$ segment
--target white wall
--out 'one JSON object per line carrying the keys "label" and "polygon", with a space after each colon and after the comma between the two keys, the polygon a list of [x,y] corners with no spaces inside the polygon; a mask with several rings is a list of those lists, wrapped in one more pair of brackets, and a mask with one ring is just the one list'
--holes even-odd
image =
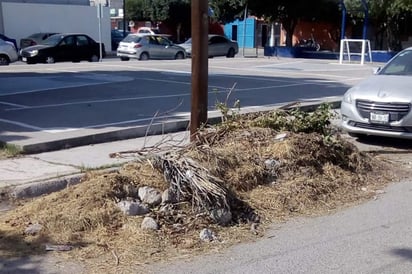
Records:
{"label": "white wall", "polygon": [[[19,45],[20,39],[37,32],[70,32],[83,33],[87,34],[97,41],[99,41],[99,21],[97,17],[97,8],[90,6],[67,5],[34,4],[24,3],[1,2],[3,14],[4,33],[8,36],[17,40]],[[108,6],[103,8],[103,18],[101,18],[101,33],[102,41],[105,45],[106,51],[111,51],[111,39],[110,34],[111,26]]]}

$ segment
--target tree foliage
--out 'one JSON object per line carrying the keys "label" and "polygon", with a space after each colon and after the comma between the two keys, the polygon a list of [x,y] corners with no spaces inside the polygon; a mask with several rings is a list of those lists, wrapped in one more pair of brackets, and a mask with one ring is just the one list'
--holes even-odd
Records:
{"label": "tree foliage", "polygon": [[338,6],[338,1],[334,0],[266,0],[254,1],[250,0],[248,6],[253,14],[263,18],[269,22],[280,22],[285,30],[286,32],[286,46],[292,46],[292,39],[294,30],[299,20],[303,19],[306,20],[336,20],[339,11]]}
{"label": "tree foliage", "polygon": [[209,2],[209,6],[213,12],[211,15],[214,19],[222,23],[225,23],[232,22],[237,18],[243,18],[243,13],[245,8],[246,2],[245,0],[210,0]]}
{"label": "tree foliage", "polygon": [[[393,50],[397,51],[401,49],[401,36],[402,28],[407,21],[404,20],[410,16],[409,14],[412,10],[412,0],[366,0],[369,11],[369,19],[377,29],[376,34],[377,47],[382,48],[383,46],[383,39],[386,38],[386,43],[388,47],[388,50]],[[364,14],[361,12],[362,8],[362,4],[360,0],[344,0],[345,5],[349,11],[349,15],[352,16],[354,21],[364,19]]]}
{"label": "tree foliage", "polygon": [[127,20],[142,21],[149,21],[153,23],[163,22],[168,24],[166,25],[173,27],[178,41],[179,41],[190,34],[191,12],[190,0],[126,0],[126,14]]}

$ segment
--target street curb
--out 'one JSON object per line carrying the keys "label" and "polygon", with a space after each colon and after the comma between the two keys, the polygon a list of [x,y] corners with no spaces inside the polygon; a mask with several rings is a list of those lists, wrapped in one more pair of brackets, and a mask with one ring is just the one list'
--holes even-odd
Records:
{"label": "street curb", "polygon": [[52,179],[48,179],[45,181],[41,181],[28,183],[23,185],[13,187],[9,187],[5,194],[10,198],[15,199],[20,199],[37,197],[46,194],[50,194],[50,193],[59,191],[63,189],[72,185],[75,185],[81,182],[81,178],[85,177],[83,172],[82,174],[78,174],[67,176]]}
{"label": "street curb", "polygon": [[183,120],[179,121],[175,121],[150,125],[150,129],[145,126],[139,126],[131,128],[87,135],[83,136],[44,142],[32,144],[24,145],[21,146],[21,150],[26,154],[33,154],[70,148],[88,145],[122,140],[154,135],[177,132],[187,129],[189,122],[188,120]]}

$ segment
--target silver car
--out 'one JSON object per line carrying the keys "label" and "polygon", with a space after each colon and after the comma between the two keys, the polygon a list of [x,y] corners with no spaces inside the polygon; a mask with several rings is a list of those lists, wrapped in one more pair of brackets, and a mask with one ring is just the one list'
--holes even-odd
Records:
{"label": "silver car", "polygon": [[[209,34],[208,37],[208,56],[210,57],[221,56],[225,56],[229,58],[233,58],[237,54],[239,50],[238,43],[225,37],[221,35]],[[192,51],[192,40],[188,39],[187,41],[179,45],[185,48],[187,55],[191,57]]]}
{"label": "silver car", "polygon": [[186,54],[185,50],[181,47],[172,43],[169,39],[162,35],[150,34],[141,34],[133,33],[135,34],[130,34],[121,41],[117,49],[117,55],[122,61],[126,61],[132,58],[140,60],[157,59],[182,59],[186,58]]}
{"label": "silver car", "polygon": [[14,62],[18,60],[18,55],[15,47],[12,42],[5,41],[1,39],[0,40],[0,65],[8,65],[12,62]]}
{"label": "silver car", "polygon": [[341,105],[341,109],[342,125],[343,129],[353,136],[360,136],[371,135],[402,138],[412,138],[412,114],[411,110],[412,102],[412,47],[400,52],[389,61],[371,77],[361,82],[348,90],[344,95]]}

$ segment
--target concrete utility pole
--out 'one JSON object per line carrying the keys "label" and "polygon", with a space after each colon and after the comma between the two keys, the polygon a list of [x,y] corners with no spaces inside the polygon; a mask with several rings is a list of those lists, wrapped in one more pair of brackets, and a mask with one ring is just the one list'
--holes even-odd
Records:
{"label": "concrete utility pole", "polygon": [[197,132],[201,125],[207,122],[208,92],[208,25],[209,21],[208,16],[208,0],[191,0],[191,26],[192,48],[192,91],[191,106],[190,137],[191,141],[195,140]]}
{"label": "concrete utility pole", "polygon": [[126,0],[123,0],[123,37],[126,37]]}

